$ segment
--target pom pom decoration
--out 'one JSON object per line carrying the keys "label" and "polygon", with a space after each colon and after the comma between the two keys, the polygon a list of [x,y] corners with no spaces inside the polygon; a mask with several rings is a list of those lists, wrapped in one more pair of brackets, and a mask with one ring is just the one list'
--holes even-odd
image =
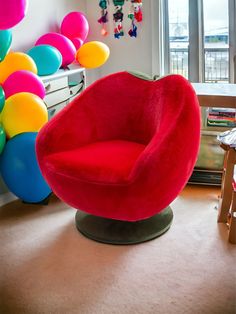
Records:
{"label": "pom pom decoration", "polygon": [[3,0],[5,1],[1,1],[0,16],[0,30],[5,30],[11,28],[17,24],[25,17],[28,5],[28,1],[26,0]]}
{"label": "pom pom decoration", "polygon": [[87,43],[86,43],[77,51],[76,58],[80,65],[86,68],[95,68],[99,67],[104,64],[107,60],[109,56],[110,52],[108,46],[101,42],[97,41],[92,41]]}
{"label": "pom pom decoration", "polygon": [[132,5],[131,6],[130,11],[128,15],[128,17],[131,21],[131,27],[128,33],[130,37],[137,37],[137,27],[135,23],[136,22],[140,22],[143,20],[142,9],[141,11],[142,5],[142,0],[131,0]]}
{"label": "pom pom decoration", "polygon": [[124,17],[123,10],[124,0],[113,0],[113,2],[115,6],[115,11],[113,15],[114,27],[114,37],[118,39],[122,36],[124,36],[123,23],[123,15]]}
{"label": "pom pom decoration", "polygon": [[99,5],[101,9],[101,16],[98,20],[98,24],[99,22],[102,26],[101,33],[102,36],[104,36],[108,35],[108,31],[107,30],[106,25],[108,22],[108,8],[107,10],[108,5],[108,1],[106,0],[101,0],[100,2],[99,0]]}

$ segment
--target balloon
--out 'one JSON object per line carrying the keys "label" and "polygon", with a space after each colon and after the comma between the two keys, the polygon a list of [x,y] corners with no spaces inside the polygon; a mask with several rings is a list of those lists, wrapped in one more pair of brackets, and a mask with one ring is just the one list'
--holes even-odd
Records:
{"label": "balloon", "polygon": [[45,181],[40,171],[36,157],[35,144],[37,133],[27,132],[18,135],[8,141],[2,154],[1,159],[0,167],[2,176],[4,181],[8,187],[10,191],[25,202],[36,203],[43,201],[51,192],[50,188]]}
{"label": "balloon", "polygon": [[4,59],[10,48],[12,41],[12,34],[11,30],[0,30],[0,62]]}
{"label": "balloon", "polygon": [[24,53],[20,52],[11,52],[5,57],[4,61],[0,63],[0,84],[2,84],[6,79],[6,78],[14,72],[20,70],[26,70],[34,73],[37,74],[37,68],[35,63],[31,57]]}
{"label": "balloon", "polygon": [[0,154],[1,154],[4,148],[6,141],[6,134],[1,124],[0,126]]}
{"label": "balloon", "polygon": [[12,137],[19,133],[28,132],[35,132],[39,131],[42,126],[48,121],[48,115],[46,106],[42,100],[37,96],[33,94],[25,92],[21,92],[13,95],[7,99],[1,115],[2,123],[4,127],[7,137]]}
{"label": "balloon", "polygon": [[25,17],[28,5],[28,1],[26,0],[3,0],[5,1],[1,1],[0,10],[0,28],[1,30],[5,30],[11,28],[17,24]]}
{"label": "balloon", "polygon": [[78,50],[76,55],[76,59],[80,64],[82,66],[86,68],[95,68],[99,67],[104,64],[107,60],[109,56],[110,52],[108,46],[101,42],[97,41],[93,41],[85,43],[79,50]]}
{"label": "balloon", "polygon": [[71,40],[74,45],[76,49],[76,51],[83,45],[83,41],[79,38],[75,38],[71,39]]}
{"label": "balloon", "polygon": [[6,99],[13,95],[17,93],[24,92],[28,92],[36,95],[43,99],[45,96],[45,88],[43,83],[41,79],[35,74],[29,71],[24,70],[20,70],[15,72],[14,72],[5,80],[3,84],[3,88],[5,92],[5,95]]}
{"label": "balloon", "polygon": [[86,39],[89,31],[89,25],[87,20],[84,14],[80,12],[71,12],[65,16],[61,24],[61,33],[67,37],[71,39],[78,37],[79,38],[83,41]]}
{"label": "balloon", "polygon": [[35,44],[36,46],[41,45],[50,45],[58,49],[62,56],[62,66],[64,67],[72,63],[75,59],[76,50],[73,44],[70,39],[69,39],[63,35],[58,33],[47,33],[39,38]]}
{"label": "balloon", "polygon": [[3,88],[0,84],[0,112],[1,112],[4,106],[5,102],[5,93]]}
{"label": "balloon", "polygon": [[58,49],[52,46],[48,45],[39,45],[30,49],[27,53],[35,62],[38,70],[38,75],[42,76],[45,75],[50,75],[55,73],[60,67],[62,63],[62,56]]}

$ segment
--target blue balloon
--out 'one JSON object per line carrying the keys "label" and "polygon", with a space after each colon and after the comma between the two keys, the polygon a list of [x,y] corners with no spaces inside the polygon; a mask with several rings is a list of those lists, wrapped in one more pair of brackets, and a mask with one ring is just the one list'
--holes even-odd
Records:
{"label": "blue balloon", "polygon": [[48,45],[37,45],[39,46],[35,46],[28,51],[27,54],[33,59],[36,64],[38,71],[38,75],[41,76],[54,74],[60,67],[62,63],[62,56],[58,49],[52,46]]}
{"label": "blue balloon", "polygon": [[3,61],[6,55],[10,49],[10,48],[12,41],[12,31],[10,30],[0,30],[0,62]]}
{"label": "blue balloon", "polygon": [[38,132],[26,132],[15,136],[9,140],[6,144],[2,155],[0,161],[0,168],[3,179],[10,191],[25,202],[34,203],[38,203],[42,201],[49,196],[51,192],[50,188],[45,181],[42,175],[37,161],[35,147],[35,142]]}

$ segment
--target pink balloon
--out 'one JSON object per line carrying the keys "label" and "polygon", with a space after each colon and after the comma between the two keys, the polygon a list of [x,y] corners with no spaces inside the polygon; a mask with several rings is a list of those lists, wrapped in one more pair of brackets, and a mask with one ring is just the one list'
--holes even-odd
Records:
{"label": "pink balloon", "polygon": [[2,0],[0,6],[0,30],[3,30],[11,28],[17,24],[25,17],[28,5],[28,1],[26,0]]}
{"label": "pink balloon", "polygon": [[89,25],[87,20],[84,14],[80,12],[71,12],[65,16],[61,24],[61,33],[67,37],[71,39],[79,37],[83,42],[86,39],[89,31]]}
{"label": "pink balloon", "polygon": [[72,63],[75,59],[76,50],[74,45],[73,44],[70,39],[63,35],[58,33],[47,33],[39,38],[36,43],[35,45],[50,45],[58,49],[62,56],[62,67],[64,67]]}
{"label": "pink balloon", "polygon": [[4,82],[2,86],[4,90],[6,99],[12,95],[22,92],[28,92],[34,94],[38,96],[42,99],[45,97],[45,88],[41,79],[35,74],[29,71],[23,70],[13,72]]}
{"label": "pink balloon", "polygon": [[83,44],[83,41],[79,38],[75,38],[71,39],[71,40],[74,45],[77,51]]}

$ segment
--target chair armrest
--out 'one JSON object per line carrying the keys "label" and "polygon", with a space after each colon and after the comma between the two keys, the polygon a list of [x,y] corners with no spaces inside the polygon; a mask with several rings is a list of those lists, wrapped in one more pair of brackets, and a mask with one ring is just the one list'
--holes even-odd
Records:
{"label": "chair armrest", "polygon": [[[201,124],[199,103],[196,95],[190,83],[181,77],[173,76],[166,79],[166,84],[163,89],[162,93],[163,97],[161,104],[160,112],[162,112],[162,117],[153,138],[139,157],[134,166],[130,174],[130,180],[144,180],[149,181],[150,186],[156,185],[162,188],[167,189],[170,183],[168,179],[168,172],[172,172],[172,178],[174,177],[176,181],[176,186],[185,185],[191,174],[196,161],[200,142],[200,130]],[[176,79],[174,82],[168,81],[172,79]]]}

